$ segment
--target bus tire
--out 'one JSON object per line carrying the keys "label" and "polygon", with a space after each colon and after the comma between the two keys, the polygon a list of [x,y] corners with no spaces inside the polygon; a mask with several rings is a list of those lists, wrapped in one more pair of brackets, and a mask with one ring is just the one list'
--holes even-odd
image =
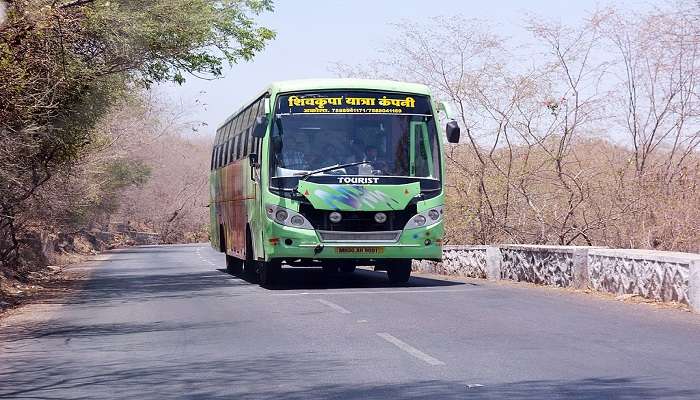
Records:
{"label": "bus tire", "polygon": [[411,267],[412,263],[410,259],[408,260],[398,260],[390,263],[386,265],[387,274],[388,278],[391,283],[406,283],[410,278],[411,271]]}
{"label": "bus tire", "polygon": [[340,271],[344,273],[351,273],[355,272],[356,268],[356,266],[354,263],[348,262],[346,263],[341,263],[339,267]]}
{"label": "bus tire", "polygon": [[226,254],[226,268],[229,273],[234,274],[240,274],[242,270],[243,260],[237,258]]}
{"label": "bus tire", "polygon": [[265,287],[269,286],[275,283],[281,271],[281,264],[276,262],[258,262],[258,282],[260,286]]}
{"label": "bus tire", "polygon": [[219,251],[225,253],[226,253],[227,248],[226,250],[225,232],[224,227],[223,225],[219,225],[219,233],[218,237],[219,243]]}
{"label": "bus tire", "polygon": [[246,225],[246,247],[245,260],[243,264],[243,270],[244,274],[254,280],[258,278],[258,263],[255,259],[253,252],[252,238],[249,227]]}
{"label": "bus tire", "polygon": [[328,274],[332,274],[337,273],[339,268],[337,264],[329,263],[331,264],[326,264],[322,265],[322,269],[324,273]]}

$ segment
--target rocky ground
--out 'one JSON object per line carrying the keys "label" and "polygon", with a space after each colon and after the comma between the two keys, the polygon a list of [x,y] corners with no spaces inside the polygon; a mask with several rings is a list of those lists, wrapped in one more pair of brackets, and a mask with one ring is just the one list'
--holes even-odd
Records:
{"label": "rocky ground", "polygon": [[[68,264],[64,265],[51,265],[29,274],[26,278],[20,279],[13,279],[4,277],[0,275],[0,318],[2,318],[12,310],[24,304],[40,302],[47,299],[59,297],[79,289],[86,278],[85,274],[70,270],[66,268]],[[82,259],[79,255],[75,255],[71,258],[76,262]]]}

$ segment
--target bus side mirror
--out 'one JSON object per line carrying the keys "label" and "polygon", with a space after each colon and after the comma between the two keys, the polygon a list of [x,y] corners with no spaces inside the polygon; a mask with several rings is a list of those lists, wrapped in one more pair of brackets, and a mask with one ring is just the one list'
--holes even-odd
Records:
{"label": "bus side mirror", "polygon": [[458,143],[460,138],[460,129],[458,123],[454,120],[450,120],[446,125],[446,133],[447,139],[449,143]]}
{"label": "bus side mirror", "polygon": [[256,138],[264,138],[267,129],[268,123],[268,119],[267,115],[261,115],[256,118],[256,120],[255,125],[253,129],[252,136]]}
{"label": "bus side mirror", "polygon": [[255,153],[251,153],[248,155],[250,166],[253,168],[257,168],[259,165],[258,155]]}

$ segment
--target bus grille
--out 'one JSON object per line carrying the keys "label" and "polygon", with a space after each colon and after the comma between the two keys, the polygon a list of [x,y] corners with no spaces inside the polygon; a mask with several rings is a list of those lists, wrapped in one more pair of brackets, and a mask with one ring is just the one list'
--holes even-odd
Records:
{"label": "bus grille", "polygon": [[398,241],[402,231],[386,231],[364,232],[325,231],[317,231],[322,242],[394,242]]}
{"label": "bus grille", "polygon": [[349,232],[385,232],[402,230],[406,224],[417,212],[415,204],[409,206],[404,210],[398,210],[382,211],[388,217],[385,223],[377,223],[374,218],[376,211],[340,211],[342,218],[341,222],[337,223],[330,222],[329,214],[335,210],[322,210],[313,208],[312,204],[301,203],[299,211],[311,224],[316,229],[320,231]]}

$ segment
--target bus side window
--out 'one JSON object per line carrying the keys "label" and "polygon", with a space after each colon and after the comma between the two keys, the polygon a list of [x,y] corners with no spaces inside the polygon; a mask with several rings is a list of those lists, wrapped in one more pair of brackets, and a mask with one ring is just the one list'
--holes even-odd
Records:
{"label": "bus side window", "polygon": [[252,128],[250,128],[244,133],[243,137],[243,141],[241,158],[245,158],[249,153],[249,150],[248,145],[249,147],[250,133]]}
{"label": "bus side window", "polygon": [[236,149],[238,138],[238,134],[235,134],[232,138],[231,143],[231,147],[229,151],[230,152],[230,156],[232,160],[237,160],[236,153]]}
{"label": "bus side window", "polygon": [[254,109],[253,116],[253,120],[252,122],[253,128],[257,122],[257,117],[262,116],[264,112],[263,107],[264,109],[264,99],[262,99],[253,105],[253,111]]}
{"label": "bus side window", "polygon": [[236,150],[237,158],[239,160],[242,158],[243,154],[244,136],[245,138],[246,132],[247,131],[243,131],[239,136],[238,142]]}
{"label": "bus side window", "polygon": [[262,115],[262,110],[264,106],[263,100],[261,99],[251,107],[251,120],[250,127],[247,132],[246,141],[246,156],[251,153],[260,154],[256,149],[255,143],[257,143],[257,139],[252,137],[252,133],[255,128],[257,121],[258,116]]}
{"label": "bus side window", "polygon": [[233,160],[233,157],[231,157],[231,151],[233,139],[229,139],[226,144],[225,157],[226,157],[225,164],[226,165],[230,164]]}
{"label": "bus side window", "polygon": [[258,109],[256,102],[254,104],[250,106],[247,115],[248,113],[248,123],[246,129],[246,130],[250,130],[254,126],[257,115]]}
{"label": "bus side window", "polygon": [[232,135],[234,135],[238,134],[240,126],[241,119],[240,115],[238,115],[233,122],[234,122],[232,126]]}
{"label": "bus side window", "polygon": [[218,164],[218,146],[215,145],[214,147],[213,162],[213,168],[214,170],[218,169],[219,165]]}
{"label": "bus side window", "polygon": [[224,141],[230,140],[231,136],[232,121],[230,121],[225,127],[225,134]]}
{"label": "bus side window", "polygon": [[227,142],[223,142],[220,146],[220,151],[219,149],[220,154],[219,159],[220,159],[219,163],[220,167],[222,167],[226,165],[226,155],[225,151]]}

